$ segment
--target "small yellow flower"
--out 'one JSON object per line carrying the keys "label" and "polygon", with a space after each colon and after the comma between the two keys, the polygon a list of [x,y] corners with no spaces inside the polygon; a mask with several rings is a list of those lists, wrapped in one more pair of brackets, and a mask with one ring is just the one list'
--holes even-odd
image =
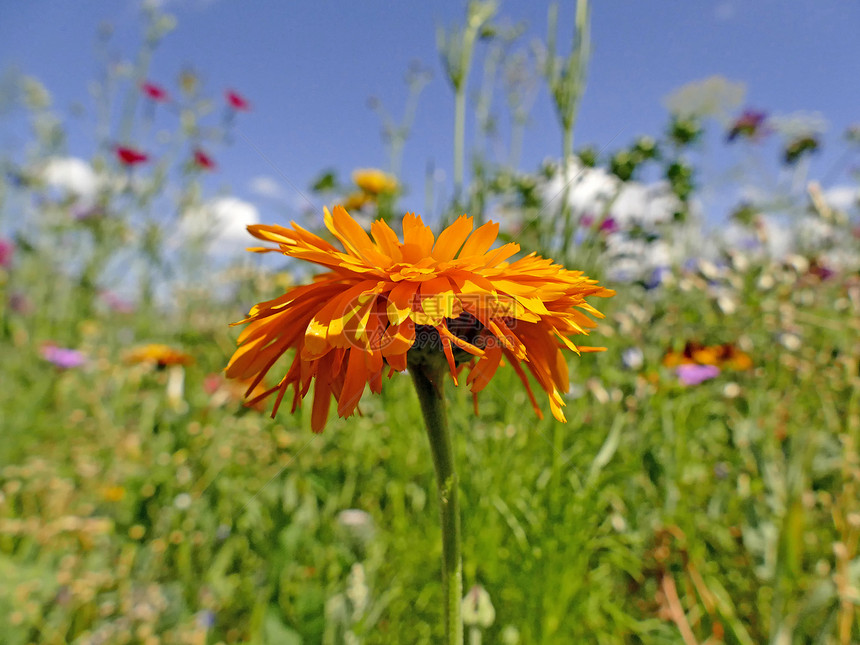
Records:
{"label": "small yellow flower", "polygon": [[126,491],[124,486],[114,485],[106,487],[102,490],[102,496],[106,501],[115,502],[121,501],[125,497]]}
{"label": "small yellow flower", "polygon": [[362,191],[357,191],[349,194],[344,200],[343,207],[349,211],[360,210],[370,203],[374,201],[373,197],[367,193]]}
{"label": "small yellow flower", "polygon": [[395,177],[378,169],[357,169],[352,173],[352,178],[357,187],[366,194],[373,196],[395,193],[398,188],[398,183]]}

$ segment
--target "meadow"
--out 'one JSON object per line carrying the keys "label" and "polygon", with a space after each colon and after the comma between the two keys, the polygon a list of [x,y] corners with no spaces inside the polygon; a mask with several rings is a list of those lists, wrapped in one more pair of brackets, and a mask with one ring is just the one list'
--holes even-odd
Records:
{"label": "meadow", "polygon": [[[529,174],[483,160],[444,217],[460,210],[502,222],[502,235],[595,277],[618,293],[598,306],[606,314],[585,344],[606,346],[606,352],[570,356],[571,391],[565,394],[567,423],[534,415],[524,388],[511,368],[502,368],[478,399],[478,413],[466,387],[445,386],[460,482],[465,590],[493,606],[466,618],[475,638],[487,643],[840,644],[860,642],[860,244],[856,204],[846,213],[828,205],[810,176],[782,203],[779,224],[765,218],[760,204],[744,204],[724,217],[747,237],[719,241],[696,212],[695,151],[707,126],[704,116],[671,114],[665,134],[638,139],[607,156],[584,149]],[[31,78],[21,82],[21,100],[32,126],[32,145],[24,156],[6,151],[0,226],[0,639],[4,644],[441,643],[440,533],[432,461],[412,382],[395,373],[379,395],[364,394],[357,417],[330,419],[322,435],[310,431],[310,405],[293,415],[243,405],[244,386],[222,376],[239,332],[228,324],[242,319],[252,305],[309,279],[307,269],[285,260],[264,265],[249,257],[225,262],[210,252],[219,219],[181,228],[190,240],[177,251],[169,245],[173,225],[155,216],[160,212],[201,213],[200,174],[210,171],[205,145],[228,145],[235,119],[248,118],[238,93],[211,97],[186,77],[169,88],[182,113],[162,158],[102,142],[89,165],[101,177],[92,192],[58,180],[45,169],[68,158],[47,89]],[[353,187],[324,175],[314,188],[331,204],[351,201],[352,213],[397,221],[412,206],[391,174],[380,186],[358,172]],[[161,100],[142,69],[132,68],[116,85],[139,96],[136,133]],[[619,199],[623,189],[659,183],[663,216],[646,216]],[[546,70],[561,113],[575,115],[576,75]],[[798,135],[777,147],[794,178],[811,145]],[[588,181],[611,177],[614,194],[585,206],[576,197]],[[766,118],[739,112],[736,135],[753,145]],[[777,228],[796,232],[791,248],[778,253],[767,247]],[[229,117],[204,128],[211,102],[224,101]],[[165,17],[152,14],[147,46],[155,49]],[[569,70],[586,63],[574,47]],[[811,238],[809,221],[828,234]]]}

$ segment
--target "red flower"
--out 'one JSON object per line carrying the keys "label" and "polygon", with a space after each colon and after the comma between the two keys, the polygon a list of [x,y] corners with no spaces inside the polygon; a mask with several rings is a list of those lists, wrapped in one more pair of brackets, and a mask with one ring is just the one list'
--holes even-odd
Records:
{"label": "red flower", "polygon": [[240,94],[233,90],[226,90],[225,96],[229,106],[236,111],[250,111],[251,107],[250,103]]}
{"label": "red flower", "polygon": [[150,99],[155,102],[165,102],[169,100],[169,96],[166,90],[160,86],[150,82],[141,83],[141,91]]}
{"label": "red flower", "polygon": [[116,146],[115,151],[118,159],[123,165],[132,166],[145,162],[149,159],[148,155],[133,148],[125,146]]}
{"label": "red flower", "polygon": [[193,159],[195,164],[200,168],[206,170],[212,170],[216,168],[216,164],[212,158],[212,157],[202,150],[198,148],[193,151]]}

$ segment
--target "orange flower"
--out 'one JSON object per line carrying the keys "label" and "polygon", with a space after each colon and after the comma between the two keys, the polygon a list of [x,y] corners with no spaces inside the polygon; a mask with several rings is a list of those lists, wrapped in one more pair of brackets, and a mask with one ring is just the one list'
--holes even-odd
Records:
{"label": "orange flower", "polygon": [[161,368],[173,365],[187,365],[192,364],[194,360],[192,356],[179,350],[170,347],[164,344],[148,344],[133,349],[126,353],[124,357],[126,362],[131,363],[151,363],[156,365]]}
{"label": "orange flower", "polygon": [[253,306],[240,335],[237,349],[225,370],[229,378],[251,379],[249,394],[287,350],[296,349],[291,365],[278,384],[249,401],[251,405],[277,392],[272,415],[277,411],[289,386],[293,386],[292,411],[298,407],[315,379],[312,424],[314,432],[323,430],[333,395],[340,417],[352,415],[366,386],[379,393],[383,374],[407,369],[407,361],[429,353],[444,357],[456,384],[461,369],[469,367],[467,382],[475,395],[486,387],[504,358],[523,380],[537,415],[542,417],[523,365],[547,394],[554,417],[564,422],[562,393],[569,391],[567,367],[561,349],[565,347],[579,353],[604,349],[578,346],[569,338],[597,325],[586,314],[603,317],[584,299],[588,296],[608,297],[615,294],[577,271],[570,271],[533,253],[509,264],[508,259],[520,250],[514,242],[491,250],[498,233],[498,224],[490,222],[473,231],[472,217],[461,216],[436,238],[420,217],[408,212],[403,219],[404,242],[382,219],[371,224],[371,236],[339,205],[331,213],[325,209],[325,226],[343,246],[342,250],[293,223],[292,227],[249,225],[249,233],[278,247],[256,247],[253,252],[276,251],[329,268],[309,285],[294,287],[278,298]]}
{"label": "orange flower", "polygon": [[696,341],[688,341],[682,352],[672,351],[666,351],[662,361],[663,365],[670,368],[682,365],[708,365],[741,371],[750,369],[753,365],[751,357],[730,343],[719,345],[705,346]]}

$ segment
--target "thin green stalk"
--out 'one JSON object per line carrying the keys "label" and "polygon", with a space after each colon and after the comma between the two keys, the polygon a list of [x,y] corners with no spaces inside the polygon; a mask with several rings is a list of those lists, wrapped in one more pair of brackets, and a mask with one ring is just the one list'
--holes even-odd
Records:
{"label": "thin green stalk", "polygon": [[464,181],[464,141],[466,101],[465,85],[461,85],[456,91],[455,96],[454,150],[454,195],[455,201],[459,204],[462,198]]}
{"label": "thin green stalk", "polygon": [[462,580],[462,567],[458,489],[458,481],[454,465],[451,435],[447,423],[445,403],[442,388],[445,365],[443,361],[434,361],[432,359],[410,362],[409,368],[419,400],[429,439],[437,480],[437,488],[440,508],[443,549],[443,587],[445,598],[445,616],[447,645],[462,645],[464,636],[461,616]]}
{"label": "thin green stalk", "polygon": [[469,632],[469,645],[482,645],[482,636],[481,631],[478,627],[472,626]]}
{"label": "thin green stalk", "polygon": [[567,262],[570,243],[573,233],[572,210],[569,200],[570,179],[569,178],[569,167],[573,146],[573,129],[572,124],[565,126],[563,136],[563,148],[562,179],[563,183],[562,206],[562,216],[564,224],[562,239],[562,256]]}

